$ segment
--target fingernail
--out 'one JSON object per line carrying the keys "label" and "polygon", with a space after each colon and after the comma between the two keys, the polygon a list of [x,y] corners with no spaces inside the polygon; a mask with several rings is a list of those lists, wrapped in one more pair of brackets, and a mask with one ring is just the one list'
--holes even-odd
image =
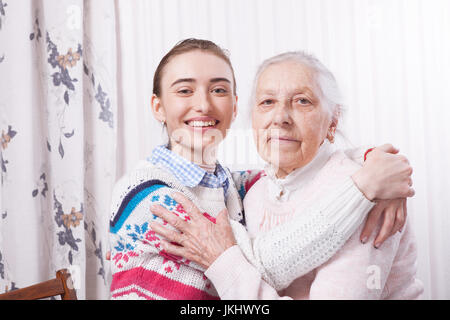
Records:
{"label": "fingernail", "polygon": [[360,241],[364,244],[366,243],[368,239],[367,240],[367,236],[365,237]]}
{"label": "fingernail", "polygon": [[378,249],[380,246],[380,244],[378,243],[374,245],[375,249]]}

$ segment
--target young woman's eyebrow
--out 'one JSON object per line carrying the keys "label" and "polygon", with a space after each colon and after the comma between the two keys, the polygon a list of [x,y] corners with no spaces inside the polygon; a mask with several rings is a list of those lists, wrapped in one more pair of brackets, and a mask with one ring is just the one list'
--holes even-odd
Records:
{"label": "young woman's eyebrow", "polygon": [[223,81],[231,84],[231,81],[229,79],[225,78],[212,78],[211,80],[210,78],[210,83],[214,83],[221,82]]}
{"label": "young woman's eyebrow", "polygon": [[196,80],[192,78],[180,78],[182,79],[178,79],[172,83],[170,87],[176,86],[175,85],[183,82],[187,82],[192,83],[196,82]]}
{"label": "young woman's eyebrow", "polygon": [[[176,85],[177,84],[184,82],[194,83],[197,81],[193,78],[180,78],[173,82],[170,87],[172,87]],[[211,80],[210,78],[210,83],[214,83],[221,82],[223,81],[231,84],[231,82],[229,79],[225,78],[212,78]]]}

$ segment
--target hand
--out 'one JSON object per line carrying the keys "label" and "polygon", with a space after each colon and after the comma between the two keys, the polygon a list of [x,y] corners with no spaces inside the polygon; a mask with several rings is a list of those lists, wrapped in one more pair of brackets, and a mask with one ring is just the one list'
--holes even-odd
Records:
{"label": "hand", "polygon": [[415,194],[414,189],[411,188],[412,182],[411,176],[413,171],[406,157],[397,154],[398,150],[388,143],[372,150],[368,155],[367,159],[364,163],[362,168],[355,173],[352,178],[356,185],[369,200],[383,200],[412,197]]}
{"label": "hand", "polygon": [[225,251],[236,244],[236,242],[228,218],[228,213],[226,209],[222,210],[215,220],[206,214],[202,214],[196,206],[188,199],[180,193],[173,193],[173,198],[182,205],[191,218],[189,222],[185,221],[164,208],[162,206],[156,205],[151,208],[152,213],[164,220],[173,227],[182,233],[171,230],[156,222],[151,223],[150,226],[154,232],[161,236],[165,237],[168,241],[161,240],[161,245],[166,252],[177,256],[181,256],[191,261],[195,262],[206,269]]}
{"label": "hand", "polygon": [[377,225],[382,215],[383,215],[383,223],[381,228],[373,243],[375,248],[379,248],[385,240],[397,232],[401,232],[406,222],[407,210],[406,199],[396,199],[392,200],[385,200],[379,201],[369,214],[366,222],[360,237],[361,243],[366,243],[370,237],[374,229]]}

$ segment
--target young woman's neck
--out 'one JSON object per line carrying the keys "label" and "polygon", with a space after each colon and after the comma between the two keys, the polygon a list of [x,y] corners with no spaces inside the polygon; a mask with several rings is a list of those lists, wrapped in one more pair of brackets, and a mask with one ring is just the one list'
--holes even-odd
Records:
{"label": "young woman's neck", "polygon": [[173,143],[169,143],[168,147],[171,151],[193,163],[205,168],[215,165],[217,160],[217,147],[207,146],[203,148],[196,148],[184,146],[180,144]]}

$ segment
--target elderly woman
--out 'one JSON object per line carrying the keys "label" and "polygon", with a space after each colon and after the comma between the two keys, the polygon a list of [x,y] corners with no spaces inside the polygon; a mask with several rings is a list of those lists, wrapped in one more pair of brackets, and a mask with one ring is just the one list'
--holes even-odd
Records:
{"label": "elderly woman", "polygon": [[[207,268],[205,274],[212,282],[222,299],[276,299],[280,297],[298,299],[418,299],[423,291],[423,285],[415,278],[417,251],[410,225],[406,223],[402,231],[390,237],[382,246],[361,245],[359,235],[363,227],[359,228],[332,258],[306,274],[300,263],[309,252],[303,251],[301,256],[296,256],[296,247],[301,244],[294,243],[280,251],[277,245],[294,220],[304,219],[304,225],[297,232],[321,231],[318,222],[322,217],[321,213],[331,206],[342,207],[350,203],[350,198],[333,199],[334,203],[329,202],[328,194],[335,194],[349,179],[360,168],[343,151],[332,148],[341,110],[341,105],[336,82],[331,73],[314,57],[300,52],[279,55],[264,62],[257,73],[254,90],[254,105],[252,111],[253,126],[259,155],[267,162],[266,175],[254,184],[245,197],[244,204],[248,232],[255,241],[273,241],[273,247],[268,246],[264,255],[272,257],[271,262],[261,266],[260,256],[253,254],[239,232],[234,231],[233,235],[226,219],[219,219],[214,223],[203,218],[199,210],[180,194],[176,198],[192,216],[190,223],[184,222],[160,207],[151,208],[153,212],[180,230],[182,234],[167,229],[156,223],[150,224],[153,230],[173,243],[163,241],[162,245],[168,253],[184,257]],[[324,240],[320,245],[333,249],[336,245],[330,234],[330,241]],[[406,210],[406,201],[393,200],[389,204],[394,204]],[[368,162],[379,156],[377,152],[368,153]],[[367,200],[374,200],[373,195],[363,192]]]}

